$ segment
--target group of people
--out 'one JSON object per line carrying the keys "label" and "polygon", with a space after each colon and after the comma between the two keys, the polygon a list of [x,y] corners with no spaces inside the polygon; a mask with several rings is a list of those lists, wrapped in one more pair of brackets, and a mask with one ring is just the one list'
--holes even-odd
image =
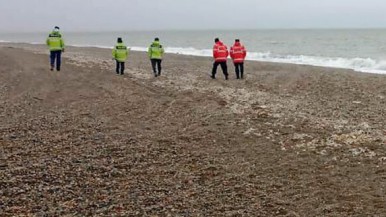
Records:
{"label": "group of people", "polygon": [[[211,78],[215,80],[218,66],[220,65],[226,80],[228,80],[227,58],[230,56],[234,64],[236,76],[237,79],[243,79],[244,73],[244,62],[247,52],[243,44],[241,44],[239,39],[235,39],[235,43],[231,47],[229,53],[227,46],[217,38],[215,38],[215,43],[213,47],[213,55],[214,61],[212,71]],[[63,38],[57,25],[49,35],[46,42],[50,50],[50,70],[53,71],[56,65],[56,70],[60,72],[61,62],[61,55],[65,47]],[[153,72],[155,77],[160,76],[162,68],[161,64],[164,53],[164,47],[159,43],[159,38],[155,38],[153,42],[148,49],[148,56],[151,62]],[[122,75],[124,74],[125,64],[129,54],[129,50],[121,38],[117,38],[117,42],[112,51],[112,56],[116,63],[116,73]]]}
{"label": "group of people", "polygon": [[[153,72],[155,77],[160,76],[161,74],[162,67],[161,66],[162,58],[164,53],[164,49],[160,43],[159,38],[155,38],[153,43],[149,46],[148,50],[148,54],[149,58],[151,61]],[[125,44],[123,43],[122,38],[118,38],[117,40],[117,44],[115,46],[112,51],[113,60],[117,61],[116,62],[116,73],[122,75],[124,74],[125,65],[125,61],[127,60],[129,52],[129,50]]]}
{"label": "group of people", "polygon": [[[221,67],[226,80],[228,80],[227,60],[229,53],[229,52],[226,45],[217,38],[215,38],[215,44],[213,47],[213,55],[214,61],[213,65],[211,78],[214,79],[216,74],[218,65],[222,66]],[[231,46],[230,51],[230,56],[232,59],[235,67],[236,79],[243,79],[244,71],[244,62],[247,52],[244,46],[244,45],[241,44],[239,39],[235,39],[235,42],[233,46]]]}

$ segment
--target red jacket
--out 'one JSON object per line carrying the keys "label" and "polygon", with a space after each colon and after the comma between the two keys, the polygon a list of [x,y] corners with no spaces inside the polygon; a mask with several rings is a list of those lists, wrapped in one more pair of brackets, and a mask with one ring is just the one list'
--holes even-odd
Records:
{"label": "red jacket", "polygon": [[220,41],[218,41],[213,47],[213,56],[215,60],[215,62],[226,62],[229,53],[228,52],[227,46],[225,45]]}
{"label": "red jacket", "polygon": [[230,54],[231,58],[232,58],[234,63],[243,63],[247,53],[245,47],[239,42],[235,42],[235,44],[231,47]]}

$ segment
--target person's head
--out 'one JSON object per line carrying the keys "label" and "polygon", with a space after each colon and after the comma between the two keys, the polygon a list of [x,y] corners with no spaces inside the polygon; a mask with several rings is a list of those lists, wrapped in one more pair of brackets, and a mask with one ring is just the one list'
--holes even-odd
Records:
{"label": "person's head", "polygon": [[118,43],[122,43],[123,42],[121,37],[118,37],[117,40]]}
{"label": "person's head", "polygon": [[157,37],[153,40],[158,42],[159,40],[159,38]]}
{"label": "person's head", "polygon": [[59,32],[60,28],[57,26],[55,26],[53,30],[53,32]]}
{"label": "person's head", "polygon": [[216,41],[216,43],[220,41],[219,38],[215,38],[214,41],[215,43]]}
{"label": "person's head", "polygon": [[235,42],[238,43],[241,41],[239,39],[235,39]]}

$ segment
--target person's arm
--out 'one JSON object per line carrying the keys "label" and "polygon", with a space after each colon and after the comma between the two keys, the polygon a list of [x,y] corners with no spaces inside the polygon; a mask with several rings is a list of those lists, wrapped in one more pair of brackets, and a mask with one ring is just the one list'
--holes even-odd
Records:
{"label": "person's arm", "polygon": [[151,58],[152,56],[152,48],[153,47],[149,46],[148,51],[148,57]]}
{"label": "person's arm", "polygon": [[213,48],[213,58],[216,58],[217,57],[218,49],[216,45],[214,45]]}
{"label": "person's arm", "polygon": [[65,48],[65,44],[63,39],[61,38],[60,37],[61,49],[62,47],[62,52],[64,52]]}
{"label": "person's arm", "polygon": [[116,57],[116,50],[115,46],[112,50],[112,57],[115,61]]}

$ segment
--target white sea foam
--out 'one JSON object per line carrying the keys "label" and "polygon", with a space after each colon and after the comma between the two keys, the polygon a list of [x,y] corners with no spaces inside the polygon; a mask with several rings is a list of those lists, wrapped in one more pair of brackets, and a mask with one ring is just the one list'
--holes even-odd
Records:
{"label": "white sea foam", "polygon": [[44,45],[44,43],[40,42],[31,42],[28,44],[37,45]]}
{"label": "white sea foam", "polygon": [[201,49],[203,50],[196,49],[192,47],[186,48],[181,48],[177,47],[173,48],[174,47],[167,47],[169,48],[165,48],[165,52],[169,53],[178,54],[186,55],[199,56],[212,56],[212,50],[208,49]]}
{"label": "white sea foam", "polygon": [[286,63],[297,64],[318,66],[327,67],[341,68],[352,69],[356,71],[362,72],[375,73],[386,74],[386,60],[376,60],[369,58],[352,58],[330,57],[311,56],[299,55],[275,55],[268,52],[266,53],[249,53],[247,57],[248,60],[252,60],[272,62]]}
{"label": "white sea foam", "polygon": [[109,46],[95,45],[79,44],[71,44],[70,46],[74,47],[85,48],[97,48],[108,49],[112,49],[113,47],[114,46]]}
{"label": "white sea foam", "polygon": [[[351,58],[329,57],[312,56],[298,55],[276,55],[269,52],[262,53],[254,52],[249,52],[246,59],[253,61],[261,61],[270,62],[285,63],[307,65],[338,68],[352,69],[356,71],[363,72],[383,74],[386,74],[386,61],[376,60],[369,58]],[[184,55],[203,56],[212,56],[212,50],[206,49],[201,50],[193,48],[178,48],[168,47],[164,49],[166,53],[180,54]],[[146,51],[148,48],[138,47],[132,47],[132,50],[141,51]]]}
{"label": "white sea foam", "polygon": [[131,50],[137,51],[146,52],[148,49],[144,47],[137,47],[133,46],[135,47],[130,47]]}

